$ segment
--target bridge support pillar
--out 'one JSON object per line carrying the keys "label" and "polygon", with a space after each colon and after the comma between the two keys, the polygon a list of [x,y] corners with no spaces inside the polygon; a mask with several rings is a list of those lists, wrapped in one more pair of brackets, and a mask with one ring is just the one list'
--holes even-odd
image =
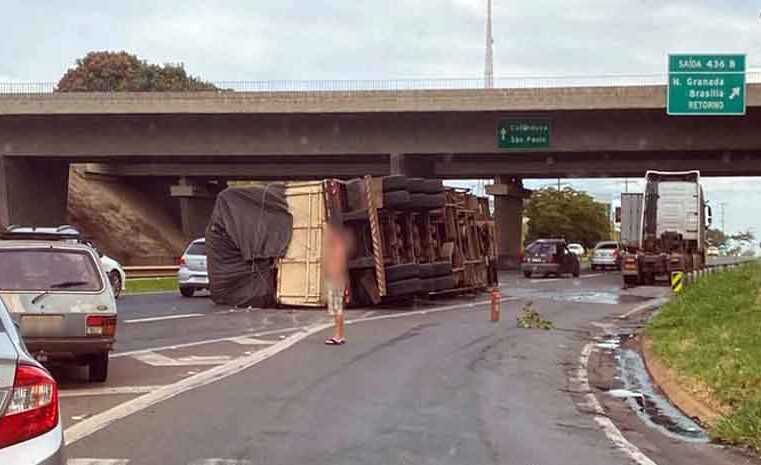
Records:
{"label": "bridge support pillar", "polygon": [[434,177],[434,164],[432,159],[428,159],[423,156],[413,156],[405,154],[393,153],[389,157],[390,168],[389,170],[391,175],[404,175],[412,177]]}
{"label": "bridge support pillar", "polygon": [[495,184],[487,186],[486,192],[495,197],[495,217],[497,240],[498,263],[500,269],[511,270],[520,268],[523,225],[523,202],[531,195],[531,191],[524,189],[521,179],[509,176],[498,176],[495,180]]}
{"label": "bridge support pillar", "polygon": [[188,241],[205,236],[205,231],[212,214],[217,194],[225,187],[224,183],[215,183],[182,177],[177,184],[170,187],[171,196],[179,199],[182,230],[184,238]]}
{"label": "bridge support pillar", "polygon": [[67,223],[67,208],[69,165],[67,161],[0,156],[0,225],[4,227],[14,224],[28,226],[57,226]]}

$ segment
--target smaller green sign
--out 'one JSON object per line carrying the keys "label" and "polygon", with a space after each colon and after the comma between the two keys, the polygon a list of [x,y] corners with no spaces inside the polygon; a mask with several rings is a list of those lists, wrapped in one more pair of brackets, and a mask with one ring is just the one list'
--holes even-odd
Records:
{"label": "smaller green sign", "polygon": [[500,121],[497,131],[498,148],[507,149],[521,149],[544,148],[549,147],[551,130],[550,121],[546,119],[504,119]]}

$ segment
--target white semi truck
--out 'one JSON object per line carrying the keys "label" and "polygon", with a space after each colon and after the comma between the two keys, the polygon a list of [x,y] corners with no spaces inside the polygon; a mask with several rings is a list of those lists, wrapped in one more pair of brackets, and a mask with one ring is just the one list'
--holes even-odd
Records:
{"label": "white semi truck", "polygon": [[654,284],[656,280],[667,279],[675,271],[689,272],[705,267],[706,230],[711,221],[711,212],[705,201],[698,171],[674,172],[647,171],[646,176],[646,186],[644,195],[622,198],[622,234],[625,229],[630,231],[625,244],[627,251],[622,263],[623,278],[625,285]]}

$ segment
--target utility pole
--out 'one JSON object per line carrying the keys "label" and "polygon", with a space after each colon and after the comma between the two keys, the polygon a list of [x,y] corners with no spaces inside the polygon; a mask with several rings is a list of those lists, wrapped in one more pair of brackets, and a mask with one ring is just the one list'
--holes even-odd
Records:
{"label": "utility pole", "polygon": [[725,229],[725,210],[726,202],[723,202],[718,205],[721,207],[721,218],[722,228],[721,226],[722,233],[726,234]]}
{"label": "utility pole", "polygon": [[557,180],[557,190],[560,191],[561,189],[561,180],[559,177]]}
{"label": "utility pole", "polygon": [[494,74],[493,51],[493,47],[492,18],[492,0],[487,0],[486,48],[485,65],[485,88],[494,88]]}

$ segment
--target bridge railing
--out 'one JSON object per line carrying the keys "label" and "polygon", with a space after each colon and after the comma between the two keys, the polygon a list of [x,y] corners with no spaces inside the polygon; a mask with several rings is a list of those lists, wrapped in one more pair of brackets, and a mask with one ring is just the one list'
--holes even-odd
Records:
{"label": "bridge railing", "polygon": [[[484,78],[433,78],[429,79],[353,80],[272,80],[250,81],[219,81],[213,82],[220,90],[235,92],[307,92],[370,91],[444,90],[483,89],[487,86]],[[493,88],[498,89],[566,88],[571,87],[612,87],[666,85],[668,76],[665,72],[652,74],[614,75],[513,76],[494,77]],[[0,94],[48,94],[56,91],[56,82],[0,82]],[[750,83],[761,83],[761,71],[746,72],[746,80]]]}

